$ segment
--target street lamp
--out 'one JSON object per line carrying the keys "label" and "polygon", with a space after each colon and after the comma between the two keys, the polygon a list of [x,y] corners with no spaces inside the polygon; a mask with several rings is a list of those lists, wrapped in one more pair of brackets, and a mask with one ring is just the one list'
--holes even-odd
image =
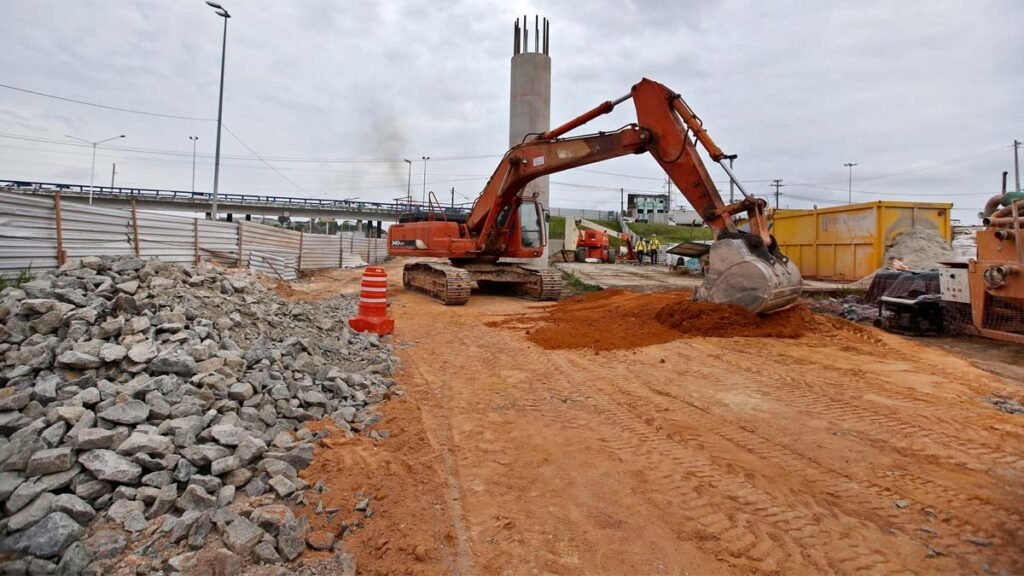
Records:
{"label": "street lamp", "polygon": [[94,181],[96,150],[98,145],[110,141],[126,137],[124,134],[98,141],[93,142],[74,136],[66,134],[66,137],[75,140],[77,140],[92,146],[92,160],[90,176],[89,203],[91,205],[92,203],[94,187],[93,185]]}
{"label": "street lamp", "polygon": [[220,84],[218,108],[214,182],[211,215],[213,221],[217,220],[217,209],[219,185],[219,175],[221,140],[222,112],[223,106],[224,78],[226,51],[226,44],[227,22],[231,15],[218,3],[207,0],[206,4],[215,9],[215,14],[223,18],[224,22]]}
{"label": "street lamp", "polygon": [[413,164],[411,160],[407,159],[403,159],[408,165],[408,173],[407,194],[408,200],[411,205],[411,178],[412,166]]}
{"label": "street lamp", "polygon": [[196,163],[196,149],[197,143],[199,139],[197,136],[190,136],[188,137],[193,143],[193,150],[192,183],[192,189],[193,195],[195,192],[195,185]]}
{"label": "street lamp", "polygon": [[423,170],[423,189],[421,202],[425,204],[426,202],[426,181],[427,165],[427,161],[431,158],[427,156],[423,156],[422,159],[424,163]]}
{"label": "street lamp", "polygon": [[849,171],[848,197],[848,204],[852,204],[852,168],[858,165],[857,163],[844,163],[844,167],[848,167]]}

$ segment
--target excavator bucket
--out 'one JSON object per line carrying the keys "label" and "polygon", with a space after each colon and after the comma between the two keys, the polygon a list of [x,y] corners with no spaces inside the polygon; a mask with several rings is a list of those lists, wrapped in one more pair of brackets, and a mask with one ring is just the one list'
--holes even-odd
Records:
{"label": "excavator bucket", "polygon": [[754,236],[744,235],[739,238],[721,238],[712,244],[709,253],[709,263],[704,282],[695,294],[695,300],[716,303],[736,304],[756,313],[768,313],[778,311],[792,305],[800,297],[802,284],[800,271],[791,261],[776,250],[770,251]]}

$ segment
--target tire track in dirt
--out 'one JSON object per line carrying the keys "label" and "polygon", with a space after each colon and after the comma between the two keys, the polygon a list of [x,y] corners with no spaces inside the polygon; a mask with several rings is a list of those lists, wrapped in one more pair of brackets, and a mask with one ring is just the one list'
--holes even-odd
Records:
{"label": "tire track in dirt", "polygon": [[[517,334],[482,324],[523,305],[486,300],[476,309],[446,310],[444,330],[434,330],[417,357],[423,384],[447,410],[424,417],[446,420],[453,471],[460,486],[466,536],[478,570],[502,573],[650,573],[681,570],[677,557],[663,556],[658,546],[697,546],[699,554],[718,558],[713,572],[774,573],[963,573],[1000,568],[1020,555],[1013,542],[1016,508],[984,493],[996,485],[990,473],[1012,451],[992,434],[971,439],[972,427],[942,429],[952,417],[929,419],[939,408],[913,415],[924,393],[907,393],[903,402],[897,382],[879,381],[879,374],[807,362],[782,353],[798,343],[765,341],[752,351],[735,341],[675,341],[656,352],[587,353],[571,350],[541,351]],[[886,347],[870,335],[816,343],[824,355],[877,354]],[[919,462],[929,470],[955,470],[961,461],[976,459],[969,453],[951,454],[959,449],[947,437],[981,450],[981,472],[932,478],[904,471]],[[867,460],[848,463],[828,457],[828,447],[848,445],[862,435],[872,440],[856,453]],[[804,434],[793,434],[802,422],[747,426],[743,418],[762,408],[758,423],[800,415],[817,424]],[[918,531],[924,506],[946,511],[934,534]],[[595,473],[606,473],[610,492],[579,493]],[[620,558],[624,538],[655,564],[641,564]],[[724,366],[764,366],[767,357],[783,364],[760,374]],[[991,547],[984,550],[957,537],[964,532],[991,540]],[[738,404],[723,404],[705,382],[732,392]],[[914,513],[897,511],[892,501],[909,493]],[[913,427],[909,433],[932,433],[927,443],[908,438],[901,417]],[[832,424],[854,431],[845,441],[828,435]],[[823,402],[831,385],[843,389],[834,405]],[[553,464],[551,458],[594,467],[592,471]],[[963,402],[952,414],[977,417]],[[956,399],[938,398],[935,406],[955,404]],[[423,319],[420,330],[427,330],[437,318]],[[946,555],[927,559],[931,547]],[[881,398],[855,398],[860,390]],[[511,523],[507,531],[493,525],[495,521]],[[659,368],[658,355],[671,361]],[[888,457],[894,449],[904,458]],[[672,539],[657,540],[667,531]]]}
{"label": "tire track in dirt", "polygon": [[[782,558],[774,542],[783,541],[805,561],[817,570],[844,573],[878,569],[888,574],[914,573],[904,562],[903,550],[894,554],[891,543],[882,537],[880,528],[865,521],[850,517],[838,519],[828,510],[814,503],[805,503],[799,508],[777,502],[775,498],[752,483],[731,473],[700,452],[667,436],[644,421],[643,416],[624,407],[625,403],[607,395],[603,382],[591,381],[591,390],[601,392],[589,395],[589,407],[614,423],[621,434],[604,440],[614,453],[640,456],[643,460],[660,461],[667,459],[675,463],[678,470],[697,480],[689,483],[675,473],[655,478],[658,491],[682,499],[679,511],[697,523],[710,535],[717,538],[724,551],[739,565],[749,558],[754,561],[749,567],[768,572],[779,569]],[[553,357],[553,363],[573,365],[559,372],[578,373],[580,368],[562,355]],[[747,519],[733,511],[737,508],[749,512]],[[614,394],[620,394],[625,387],[618,387]],[[757,529],[752,524],[766,524]],[[921,546],[921,556],[928,550]]]}
{"label": "tire track in dirt", "polygon": [[[903,490],[866,479],[857,479],[821,463],[797,450],[772,441],[742,424],[665,390],[665,386],[642,382],[649,393],[641,394],[639,390],[617,387],[606,393],[632,398],[625,406],[652,406],[661,411],[680,411],[688,423],[713,434],[776,467],[775,474],[795,476],[808,485],[812,494],[831,496],[829,504],[849,515],[861,517],[866,512],[875,517],[870,521],[878,525],[898,527],[904,531],[904,535],[944,554],[962,555],[976,552],[978,548],[962,539],[964,534],[992,541],[997,550],[1013,540],[1018,524],[1012,520],[1004,521],[1005,511],[980,499],[959,493],[937,483],[917,476],[909,476],[905,480],[913,486],[914,508],[940,510],[948,508],[950,502],[969,503],[970,510],[965,505],[952,510],[956,516],[946,516],[943,520],[944,533],[935,532],[935,538],[929,539],[919,529],[922,525],[919,517],[897,509],[893,502],[907,493]],[[644,413],[633,410],[637,418]],[[627,376],[620,367],[620,377]]]}
{"label": "tire track in dirt", "polygon": [[462,487],[452,450],[454,439],[450,424],[447,386],[430,377],[417,368],[411,369],[418,380],[435,392],[437,400],[424,402],[431,409],[435,411],[436,416],[423,417],[428,436],[440,456],[442,473],[446,484],[448,509],[451,527],[455,534],[455,557],[446,562],[452,569],[452,574],[456,576],[467,576],[476,573],[473,566],[473,557],[470,546],[470,541],[465,523],[465,514],[461,504]]}
{"label": "tire track in dirt", "polygon": [[[984,441],[992,427],[1005,425],[1005,417],[991,409],[979,409],[976,399],[945,403],[940,406],[936,405],[934,396],[898,382],[879,378],[877,374],[845,363],[833,363],[827,366],[831,370],[840,369],[857,385],[852,388],[828,388],[828,393],[842,396],[847,399],[858,400],[868,397],[873,393],[890,401],[895,400],[922,420],[947,429],[965,432]],[[943,365],[945,383],[956,379],[956,387],[977,396],[991,394],[994,390],[1008,394],[1014,393],[996,381],[986,381],[989,390],[978,390],[976,385],[960,366]],[[812,354],[785,350],[775,353],[774,361],[779,365],[784,358],[790,360],[789,365],[803,365],[816,370],[826,367]],[[900,372],[912,372],[916,376],[933,374],[934,367],[920,365],[910,353],[889,348],[893,354],[901,357],[900,363],[907,364],[907,369]],[[869,355],[877,353],[876,349],[857,350],[858,355]],[[1024,430],[1017,428],[1013,432],[1019,439],[1024,439]],[[875,360],[874,364],[881,365],[892,361],[888,357],[885,361]],[[943,384],[936,379],[934,383]]]}

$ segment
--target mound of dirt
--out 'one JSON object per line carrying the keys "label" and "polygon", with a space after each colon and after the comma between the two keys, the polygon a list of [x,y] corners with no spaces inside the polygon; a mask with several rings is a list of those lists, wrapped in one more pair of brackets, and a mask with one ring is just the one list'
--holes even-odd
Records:
{"label": "mound of dirt", "polygon": [[834,332],[842,322],[820,316],[801,305],[774,314],[759,316],[739,306],[693,302],[689,291],[639,293],[618,289],[611,289],[566,299],[533,315],[511,317],[489,322],[489,326],[523,330],[530,341],[546,349],[590,349],[598,352],[634,348],[664,343],[683,338],[709,337],[714,338],[749,337],[774,338],[799,338],[806,335],[823,335]]}
{"label": "mound of dirt", "polygon": [[818,327],[814,313],[802,305],[796,306],[773,314],[760,316],[736,305],[727,305],[698,302],[679,302],[663,306],[655,315],[655,319],[662,324],[686,336],[727,338],[732,337],[752,337],[797,338]]}

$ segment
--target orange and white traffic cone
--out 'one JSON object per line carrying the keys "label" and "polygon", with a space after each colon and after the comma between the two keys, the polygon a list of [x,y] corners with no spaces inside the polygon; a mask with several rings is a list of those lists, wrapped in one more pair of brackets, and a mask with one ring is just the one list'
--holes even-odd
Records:
{"label": "orange and white traffic cone", "polygon": [[361,283],[361,289],[358,313],[355,317],[349,319],[349,324],[352,329],[361,332],[371,331],[381,336],[393,333],[394,327],[394,320],[387,317],[387,275],[384,269],[380,267],[368,267],[364,272]]}

